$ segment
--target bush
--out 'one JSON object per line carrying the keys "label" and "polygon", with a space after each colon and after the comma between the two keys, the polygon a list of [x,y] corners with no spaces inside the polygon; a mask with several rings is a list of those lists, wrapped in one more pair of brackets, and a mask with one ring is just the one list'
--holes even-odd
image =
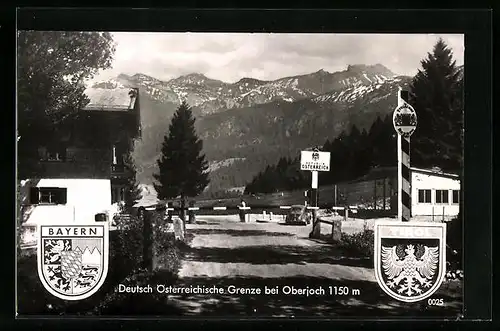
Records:
{"label": "bush", "polygon": [[155,269],[159,269],[175,273],[178,271],[181,265],[181,252],[179,247],[178,242],[176,242],[173,234],[170,233],[164,237],[171,239],[162,243],[158,242],[154,247],[154,261]]}
{"label": "bush", "polygon": [[136,217],[131,215],[131,217],[126,221],[122,221],[117,225],[117,230],[110,232],[110,260],[114,261],[113,269],[124,278],[132,271],[140,268],[142,262],[143,250],[143,226],[141,221]]}
{"label": "bush", "polygon": [[[137,226],[132,223],[126,230],[119,235],[120,253],[137,252],[141,258],[126,257],[120,265],[125,269],[132,268],[129,272],[127,277],[118,282],[114,286],[92,311],[92,314],[99,315],[169,315],[179,313],[178,309],[168,303],[168,295],[156,292],[156,284],[172,285],[176,282],[178,271],[181,265],[181,257],[185,244],[175,240],[175,235],[169,230],[172,225],[164,222],[161,213],[155,213],[152,220],[153,224],[153,258],[154,270],[148,271],[141,268],[142,257],[142,234],[142,226]],[[141,293],[119,292],[119,284],[132,287],[145,287],[149,285],[153,289],[152,293]],[[131,238],[130,228],[134,228],[136,237]]]}
{"label": "bush", "polygon": [[177,278],[176,274],[170,271],[158,270],[151,272],[144,270],[137,270],[119,284],[133,288],[138,286],[142,288],[149,286],[153,289],[151,293],[142,293],[120,292],[118,284],[102,301],[92,310],[92,315],[166,315],[179,314],[180,310],[168,302],[168,295],[163,293],[158,293],[155,286],[161,284],[166,286],[174,284]]}
{"label": "bush", "polygon": [[362,257],[373,258],[374,254],[374,231],[365,228],[362,232],[351,234],[342,233],[341,236],[340,246],[348,252],[353,255]]}

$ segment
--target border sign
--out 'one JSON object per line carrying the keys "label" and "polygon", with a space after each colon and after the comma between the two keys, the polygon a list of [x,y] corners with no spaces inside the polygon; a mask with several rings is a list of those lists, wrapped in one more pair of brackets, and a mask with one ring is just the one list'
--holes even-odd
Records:
{"label": "border sign", "polygon": [[312,171],[330,171],[330,152],[312,151],[301,151],[301,170]]}
{"label": "border sign", "polygon": [[393,114],[393,124],[395,129],[397,133],[403,137],[408,138],[413,134],[416,128],[417,124],[417,116],[415,111],[412,106],[405,102],[400,106],[396,108]]}

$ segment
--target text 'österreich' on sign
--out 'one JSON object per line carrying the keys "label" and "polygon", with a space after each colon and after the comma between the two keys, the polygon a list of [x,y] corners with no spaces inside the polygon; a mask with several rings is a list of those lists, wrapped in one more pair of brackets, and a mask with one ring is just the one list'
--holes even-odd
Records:
{"label": "text '\u00f6sterreich' on sign", "polygon": [[316,171],[330,171],[330,152],[310,151],[301,151],[301,170]]}

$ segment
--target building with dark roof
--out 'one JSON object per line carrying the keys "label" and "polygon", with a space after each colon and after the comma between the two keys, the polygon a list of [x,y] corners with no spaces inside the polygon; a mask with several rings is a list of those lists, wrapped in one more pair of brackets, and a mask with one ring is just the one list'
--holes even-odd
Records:
{"label": "building with dark roof", "polygon": [[22,180],[22,210],[25,224],[30,225],[42,223],[94,222],[97,214],[106,214],[110,220],[116,211],[116,203],[125,199],[125,185],[131,173],[125,164],[125,158],[132,150],[135,140],[141,138],[139,90],[127,88],[104,89],[92,88],[85,91],[90,100],[86,107],[65,119],[51,134],[39,138],[37,175],[32,178]]}

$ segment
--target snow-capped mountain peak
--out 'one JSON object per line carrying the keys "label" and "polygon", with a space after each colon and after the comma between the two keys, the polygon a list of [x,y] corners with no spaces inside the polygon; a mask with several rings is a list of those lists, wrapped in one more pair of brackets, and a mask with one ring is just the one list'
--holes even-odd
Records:
{"label": "snow-capped mountain peak", "polygon": [[229,109],[247,107],[277,101],[292,102],[322,96],[329,93],[337,96],[344,91],[344,95],[349,89],[368,90],[393,79],[395,75],[391,71],[381,64],[369,65],[356,64],[348,65],[346,70],[330,73],[322,68],[315,72],[309,74],[286,77],[271,81],[265,81],[247,77],[241,79],[235,83],[228,83],[208,77],[200,73],[190,73],[167,81],[163,81],[153,77],[140,73],[130,76],[122,74],[110,81],[97,83],[93,86],[104,88],[120,85],[126,87],[139,87],[141,91],[158,102],[164,102],[179,103],[185,100],[201,115],[211,114]]}
{"label": "snow-capped mountain peak", "polygon": [[189,74],[183,75],[177,78],[168,81],[168,84],[184,84],[189,85],[187,84],[194,85],[200,85],[206,83],[206,82],[212,80],[208,78],[203,74],[197,73],[191,73]]}
{"label": "snow-capped mountain peak", "polygon": [[[375,78],[367,79],[371,81],[371,84],[358,84],[339,91],[332,91],[321,95],[312,99],[313,102],[318,103],[328,103],[347,104],[351,104],[359,101],[363,101],[369,103],[377,102],[381,99],[388,98],[394,95],[394,91],[397,91],[398,87],[405,86],[407,85],[409,81],[407,77],[399,76],[388,78],[382,75],[377,75],[376,73]],[[368,98],[371,100],[364,100]]]}

